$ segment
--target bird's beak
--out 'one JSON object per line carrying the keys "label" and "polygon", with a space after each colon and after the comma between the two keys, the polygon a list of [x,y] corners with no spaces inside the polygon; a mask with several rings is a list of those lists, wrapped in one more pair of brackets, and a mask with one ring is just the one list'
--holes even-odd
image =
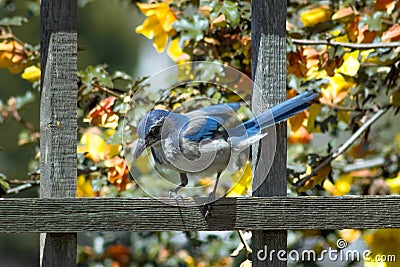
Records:
{"label": "bird's beak", "polygon": [[134,157],[135,159],[139,157],[145,149],[146,147],[145,140],[143,139],[139,139],[137,143],[136,148],[134,152]]}

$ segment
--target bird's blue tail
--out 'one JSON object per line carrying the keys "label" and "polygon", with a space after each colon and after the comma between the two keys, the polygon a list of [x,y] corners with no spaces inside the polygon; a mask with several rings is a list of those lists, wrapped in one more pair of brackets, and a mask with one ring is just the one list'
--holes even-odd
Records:
{"label": "bird's blue tail", "polygon": [[264,112],[253,118],[247,121],[240,127],[246,129],[247,134],[250,136],[257,134],[262,130],[270,126],[285,120],[308,108],[311,104],[311,101],[317,98],[318,94],[311,91],[307,91],[300,94],[273,107],[269,110]]}

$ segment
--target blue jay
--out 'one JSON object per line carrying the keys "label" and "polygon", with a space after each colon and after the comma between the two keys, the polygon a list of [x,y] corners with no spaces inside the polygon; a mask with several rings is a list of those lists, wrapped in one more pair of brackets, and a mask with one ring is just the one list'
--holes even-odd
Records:
{"label": "blue jay", "polygon": [[227,168],[237,168],[245,162],[242,156],[245,150],[262,138],[267,135],[266,131],[268,127],[285,120],[308,108],[311,102],[319,95],[311,91],[307,91],[281,103],[251,119],[241,122],[237,126],[229,127],[230,121],[240,107],[239,103],[218,104],[199,109],[183,114],[161,110],[152,110],[138,123],[138,141],[134,154],[135,158],[139,157],[146,148],[150,148],[156,165],[166,167],[180,173],[180,185],[169,193],[176,196],[177,192],[188,184],[188,176],[205,177],[216,173],[217,175],[213,191],[210,195],[209,200],[214,200],[218,181],[222,172]]}

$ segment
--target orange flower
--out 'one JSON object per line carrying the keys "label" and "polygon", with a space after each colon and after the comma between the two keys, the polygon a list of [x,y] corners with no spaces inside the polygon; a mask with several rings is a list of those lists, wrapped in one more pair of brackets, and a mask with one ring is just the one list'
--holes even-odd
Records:
{"label": "orange flower", "polygon": [[305,144],[309,143],[312,138],[312,134],[309,133],[306,128],[302,125],[295,131],[290,131],[290,135],[288,138],[288,143],[291,144],[296,143]]}
{"label": "orange flower", "polygon": [[387,42],[392,41],[396,41],[400,40],[400,26],[399,24],[395,24],[386,31],[382,34],[382,41]]}
{"label": "orange flower", "polygon": [[292,73],[298,77],[305,77],[309,75],[313,71],[318,70],[319,60],[319,54],[314,48],[308,47],[298,47],[297,52],[293,52],[288,54],[288,60],[289,64],[288,69],[288,73]]}
{"label": "orange flower", "polygon": [[399,2],[395,0],[376,0],[374,6],[375,9],[378,10],[386,11],[389,15],[390,14],[396,9],[396,5],[399,6]]}
{"label": "orange flower", "polygon": [[8,68],[10,72],[14,74],[22,71],[25,67],[24,63],[27,57],[26,53],[23,49],[23,45],[17,41],[12,38],[14,37],[10,34],[2,33],[0,35],[0,40],[2,40],[0,43],[0,68]]}
{"label": "orange flower", "polygon": [[112,266],[128,266],[129,263],[131,259],[131,252],[129,247],[124,245],[118,244],[108,246],[104,253],[104,258],[112,258],[114,262]]}
{"label": "orange flower", "polygon": [[123,191],[127,188],[125,187],[130,183],[129,176],[129,170],[126,161],[118,156],[114,156],[114,158],[106,160],[105,162],[105,166],[109,168],[108,173],[108,181],[112,184],[117,187],[119,191]]}
{"label": "orange flower", "polygon": [[[299,113],[288,120],[288,123],[290,127],[290,134],[288,138],[289,144],[295,143],[308,144],[312,138],[312,135],[310,129],[313,129],[315,118],[319,112],[319,110],[313,110],[313,114],[308,111],[304,111]],[[287,100],[297,95],[296,90],[290,89],[292,90],[287,91]],[[308,119],[311,113],[312,117],[309,124]],[[312,123],[312,127],[308,127],[310,123]]]}
{"label": "orange flower", "polygon": [[92,109],[84,120],[84,122],[87,122],[93,125],[99,126],[107,128],[115,129],[118,125],[119,116],[115,113],[113,112],[112,107],[115,103],[116,97],[112,96],[109,97],[101,101],[100,102],[96,107]]}

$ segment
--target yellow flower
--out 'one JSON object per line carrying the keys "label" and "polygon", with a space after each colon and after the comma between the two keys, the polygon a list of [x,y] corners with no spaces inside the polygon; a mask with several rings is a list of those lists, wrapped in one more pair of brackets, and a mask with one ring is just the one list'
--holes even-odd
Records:
{"label": "yellow flower", "polygon": [[[374,231],[365,233],[363,237],[366,243],[370,248],[371,252],[365,260],[365,265],[370,267],[375,266],[381,266],[394,267],[399,265],[394,259],[400,259],[400,253],[399,249],[400,243],[400,229],[379,229]],[[384,262],[378,262],[376,257],[384,255],[388,261]],[[390,260],[389,256],[392,257],[396,257]],[[379,265],[376,264],[379,263]]]}
{"label": "yellow flower", "polygon": [[226,196],[229,197],[236,197],[242,195],[242,196],[247,194],[251,192],[252,184],[252,169],[250,163],[247,161],[245,165],[238,171],[231,176],[232,184],[233,185],[229,191]]}
{"label": "yellow flower", "polygon": [[24,71],[21,76],[24,79],[29,81],[30,82],[34,82],[39,80],[41,75],[41,69],[36,66],[32,66],[25,68]]}
{"label": "yellow flower", "polygon": [[353,177],[351,175],[348,174],[340,176],[340,178],[335,181],[335,184],[333,184],[328,180],[325,181],[323,185],[324,189],[332,195],[335,196],[341,196],[345,195],[349,193],[351,189],[351,185],[353,181]]}
{"label": "yellow flower", "polygon": [[137,3],[137,5],[140,10],[147,18],[143,23],[136,28],[136,33],[145,35],[149,39],[154,39],[153,44],[157,51],[159,53],[163,52],[168,42],[168,38],[173,29],[172,25],[176,20],[175,14],[173,12],[169,7],[167,3],[163,2],[159,3],[147,4]]}
{"label": "yellow flower", "polygon": [[322,97],[320,98],[320,102],[329,105],[336,104],[340,104],[338,103],[342,102],[349,92],[352,87],[355,86],[355,83],[351,81],[346,79],[342,74],[338,73],[337,73],[332,77],[326,77],[326,78],[329,82],[327,86],[326,87],[321,89]]}
{"label": "yellow flower", "polygon": [[358,60],[359,51],[357,49],[356,51],[348,53],[346,53],[343,57],[343,63],[337,70],[337,72],[347,75],[351,76],[355,76],[357,73],[360,67],[360,63]]}
{"label": "yellow flower", "polygon": [[390,104],[397,108],[400,107],[400,90],[397,90],[393,92],[392,93],[390,96]]}
{"label": "yellow flower", "polygon": [[[326,165],[318,171],[317,171],[315,176],[311,176],[313,177],[305,183],[304,186],[299,189],[299,192],[304,192],[314,187],[319,184],[326,179],[331,171],[331,167],[330,165]],[[313,170],[311,166],[307,166],[306,173],[306,175],[310,175],[311,174]],[[325,181],[324,184],[325,187],[325,183],[329,181]]]}
{"label": "yellow flower", "polygon": [[83,175],[79,175],[77,181],[77,196],[80,197],[94,197],[95,195],[95,194],[91,185],[91,183],[90,179],[86,179],[85,175],[81,174]]}
{"label": "yellow flower", "polygon": [[400,171],[397,175],[397,177],[389,179],[386,179],[385,182],[390,189],[391,193],[394,194],[399,194],[400,192]]}
{"label": "yellow flower", "polygon": [[240,267],[251,267],[252,266],[252,262],[248,259],[244,261],[240,264]]}
{"label": "yellow flower", "polygon": [[398,149],[400,149],[400,134],[397,134],[395,138],[395,141],[398,146]]}
{"label": "yellow flower", "polygon": [[118,154],[118,151],[121,145],[117,144],[106,144],[105,140],[101,137],[98,128],[90,128],[87,132],[82,135],[80,142],[78,146],[78,153],[85,153],[86,157],[95,162],[98,162],[107,158],[110,158]]}
{"label": "yellow flower", "polygon": [[361,231],[357,229],[341,229],[343,230],[339,230],[339,234],[340,238],[341,238],[347,241],[348,242],[352,242],[356,240],[360,237],[361,233]]}
{"label": "yellow flower", "polygon": [[315,8],[308,10],[305,11],[300,14],[300,19],[304,26],[306,27],[315,25],[319,23],[328,21],[331,17],[332,12],[331,12],[330,8],[326,5],[322,5]]}
{"label": "yellow flower", "polygon": [[182,61],[190,59],[189,55],[183,52],[183,51],[179,45],[179,38],[176,38],[172,40],[168,48],[167,54],[174,62]]}

